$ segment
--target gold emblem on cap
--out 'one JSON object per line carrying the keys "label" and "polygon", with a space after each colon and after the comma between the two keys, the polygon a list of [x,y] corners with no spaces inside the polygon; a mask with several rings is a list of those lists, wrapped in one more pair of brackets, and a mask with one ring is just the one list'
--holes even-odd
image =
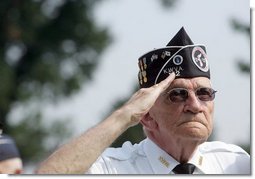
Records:
{"label": "gold emblem on cap", "polygon": [[146,75],[147,75],[146,71],[142,71],[143,80],[146,84],[147,81],[147,79]]}
{"label": "gold emblem on cap", "polygon": [[144,69],[146,69],[147,68],[146,59],[144,56],[143,61]]}
{"label": "gold emblem on cap", "polygon": [[168,168],[169,166],[169,162],[165,160],[161,155],[159,158],[158,158],[161,163]]}
{"label": "gold emblem on cap", "polygon": [[140,70],[139,75],[139,81],[141,85],[144,83],[146,83],[148,81],[147,78],[147,74],[146,70],[147,66],[146,62],[146,58],[141,59],[143,60],[139,60],[139,66]]}
{"label": "gold emblem on cap", "polygon": [[139,83],[142,84],[143,83],[142,76],[141,72],[139,72]]}

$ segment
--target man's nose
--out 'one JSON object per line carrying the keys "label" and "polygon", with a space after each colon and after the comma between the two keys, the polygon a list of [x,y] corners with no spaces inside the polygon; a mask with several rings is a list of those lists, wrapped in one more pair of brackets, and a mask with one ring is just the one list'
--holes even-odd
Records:
{"label": "man's nose", "polygon": [[201,102],[195,94],[195,92],[194,94],[193,92],[189,94],[189,96],[185,102],[184,108],[184,112],[190,112],[195,114],[201,112],[202,110],[202,106]]}

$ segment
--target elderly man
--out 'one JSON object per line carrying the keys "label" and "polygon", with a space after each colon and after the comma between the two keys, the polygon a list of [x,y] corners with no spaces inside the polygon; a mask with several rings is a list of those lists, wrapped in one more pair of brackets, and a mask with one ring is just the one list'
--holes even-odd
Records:
{"label": "elderly man", "polygon": [[23,168],[21,159],[19,153],[19,152],[14,141],[10,136],[6,135],[1,135],[0,133],[0,174],[21,174],[22,172],[22,168]]}
{"label": "elderly man", "polygon": [[[61,173],[114,174],[232,174],[250,174],[250,156],[242,149],[238,146],[221,142],[206,142],[212,131],[213,127],[213,123],[214,99],[216,91],[212,89],[210,78],[210,71],[205,46],[193,44],[183,27],[178,32],[167,45],[166,47],[153,50],[145,54],[139,58],[139,65],[140,71],[138,75],[141,89],[132,96],[130,100],[106,119],[99,124],[60,148],[45,161],[41,165],[37,171],[39,173]],[[125,142],[121,148],[109,148],[112,142],[128,128],[139,123],[142,123],[147,138],[139,143],[133,145],[129,142]]]}

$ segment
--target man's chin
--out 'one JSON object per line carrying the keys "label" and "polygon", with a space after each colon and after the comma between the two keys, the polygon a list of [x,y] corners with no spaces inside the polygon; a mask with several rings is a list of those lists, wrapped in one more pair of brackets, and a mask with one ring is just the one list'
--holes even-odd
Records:
{"label": "man's chin", "polygon": [[185,128],[183,128],[180,133],[182,134],[179,134],[188,139],[194,140],[205,141],[206,141],[208,137],[208,133],[207,129],[203,126],[202,127],[200,126],[194,126],[190,127],[190,126],[184,129]]}
{"label": "man's chin", "polygon": [[196,121],[186,121],[188,122],[184,122],[179,125],[179,127],[184,128],[186,129],[184,130],[195,129],[201,130],[205,130],[207,129],[205,125],[203,123]]}

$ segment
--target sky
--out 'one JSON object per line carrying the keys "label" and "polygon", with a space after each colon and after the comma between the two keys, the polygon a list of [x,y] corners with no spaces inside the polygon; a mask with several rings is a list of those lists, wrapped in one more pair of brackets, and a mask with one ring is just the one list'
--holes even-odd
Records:
{"label": "sky", "polygon": [[240,73],[236,64],[238,58],[242,58],[249,62],[250,58],[250,43],[248,38],[244,35],[233,30],[230,23],[231,18],[235,18],[247,24],[250,22],[250,11],[249,0],[178,0],[174,8],[164,8],[158,0],[106,0],[100,2],[95,9],[95,21],[101,27],[107,27],[113,39],[101,56],[101,62],[94,73],[93,80],[88,84],[78,93],[67,99],[63,100],[56,105],[48,105],[43,109],[45,119],[59,118],[63,117],[72,119],[70,125],[73,130],[73,135],[77,136],[102,120],[112,107],[117,100],[130,97],[135,85],[138,85],[137,75],[138,71],[138,58],[145,53],[155,48],[163,48],[182,26],[184,27],[194,43],[206,45],[207,53],[211,71],[211,79],[214,89],[217,90],[215,101],[214,124],[215,131],[214,135],[215,139],[229,143],[249,143],[250,139],[250,79],[249,75]]}

